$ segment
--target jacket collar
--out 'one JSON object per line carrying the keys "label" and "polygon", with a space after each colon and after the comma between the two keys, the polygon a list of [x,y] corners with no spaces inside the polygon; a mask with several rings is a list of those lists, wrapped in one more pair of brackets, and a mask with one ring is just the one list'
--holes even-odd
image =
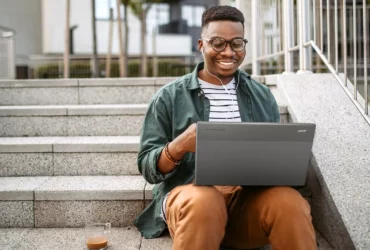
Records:
{"label": "jacket collar", "polygon": [[[191,80],[187,82],[187,88],[190,90],[199,89],[200,87],[198,79],[198,72],[204,68],[204,62],[201,62],[197,64],[195,68],[191,74]],[[245,88],[248,83],[246,80],[247,77],[249,81],[251,79],[250,75],[244,71],[239,69],[237,69],[237,71],[233,74],[237,82],[239,77],[240,84],[239,82],[239,84],[244,90]]]}

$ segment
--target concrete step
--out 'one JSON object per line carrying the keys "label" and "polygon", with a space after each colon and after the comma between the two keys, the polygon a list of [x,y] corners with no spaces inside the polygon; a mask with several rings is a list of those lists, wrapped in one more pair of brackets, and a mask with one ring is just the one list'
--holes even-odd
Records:
{"label": "concrete step", "polygon": [[176,78],[163,78],[133,78],[91,79],[57,79],[35,80],[0,80],[0,105],[57,105],[70,104],[74,105],[79,104],[132,104],[147,103],[156,91],[165,84],[170,82]]}
{"label": "concrete step", "polygon": [[[139,135],[147,108],[148,104],[115,104],[111,105],[56,105],[24,106],[0,106],[0,137],[44,136],[114,136]],[[287,122],[288,118],[287,105],[279,106],[282,122]]]}
{"label": "concrete step", "polygon": [[[81,227],[87,223],[94,221],[108,221],[112,222],[114,226],[125,226],[132,225],[134,219],[149,203],[152,199],[152,193],[153,185],[148,184],[142,176],[38,176],[36,177],[0,177],[0,227],[21,227],[28,228],[32,227],[43,228],[72,227]],[[305,189],[299,189],[301,195],[307,199],[310,199],[310,193]]]}
{"label": "concrete step", "polygon": [[[174,77],[159,77],[157,78],[139,78],[83,79],[67,79],[23,80],[0,80],[0,105],[63,105],[68,104],[72,105],[83,104],[146,104],[151,98],[161,87],[177,78]],[[265,76],[251,76],[255,79],[262,83],[265,83]],[[267,85],[272,86],[274,80],[267,80]]]}
{"label": "concrete step", "polygon": [[137,164],[137,154],[139,146],[139,136],[105,136],[103,137],[95,136],[93,137],[14,137],[0,138],[0,176],[45,176],[86,175],[138,175]]}
{"label": "concrete step", "polygon": [[151,194],[151,190],[145,188],[146,183],[142,176],[54,176],[50,177],[0,177],[0,227],[23,227],[25,228],[36,227],[48,228],[53,227],[81,227],[88,223],[95,221],[111,221],[114,226],[125,226],[132,225],[135,217],[144,209],[145,203],[149,198],[145,197],[145,194]]}
{"label": "concrete step", "polygon": [[129,135],[139,135],[147,108],[147,104],[118,104],[116,105],[52,105],[48,106],[44,105],[38,106],[0,106],[0,137],[27,136],[106,136]]}
{"label": "concrete step", "polygon": [[[80,228],[65,228],[61,229],[57,228],[41,229],[37,228],[31,229],[11,228],[13,229],[0,229],[0,245],[5,246],[5,250],[23,250],[36,249],[40,250],[61,249],[78,250],[85,249],[84,229]],[[108,245],[108,249],[121,250],[172,250],[172,241],[168,233],[166,233],[161,237],[153,239],[144,239],[135,227],[120,227],[122,228],[113,227],[109,236]],[[318,246],[318,250],[332,250],[334,249],[316,230],[316,237]],[[264,250],[270,250],[271,248],[265,246]]]}

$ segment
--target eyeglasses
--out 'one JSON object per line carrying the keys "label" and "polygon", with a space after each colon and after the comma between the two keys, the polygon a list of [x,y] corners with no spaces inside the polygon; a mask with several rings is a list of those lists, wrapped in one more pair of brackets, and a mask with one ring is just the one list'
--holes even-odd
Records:
{"label": "eyeglasses", "polygon": [[217,37],[215,38],[207,39],[203,38],[201,39],[210,43],[213,49],[218,52],[221,52],[226,48],[227,44],[230,44],[231,49],[236,52],[238,52],[243,51],[247,42],[248,42],[247,39],[237,38],[236,38],[229,40],[228,41],[222,38]]}

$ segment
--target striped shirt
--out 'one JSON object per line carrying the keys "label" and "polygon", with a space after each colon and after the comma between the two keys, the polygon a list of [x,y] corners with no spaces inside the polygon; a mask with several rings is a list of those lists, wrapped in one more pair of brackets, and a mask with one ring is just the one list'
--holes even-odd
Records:
{"label": "striped shirt", "polygon": [[210,108],[209,121],[237,122],[241,122],[239,110],[236,93],[235,79],[234,78],[227,84],[223,86],[208,83],[198,78],[198,80],[206,98],[208,98],[210,102]]}
{"label": "striped shirt", "polygon": [[[210,110],[209,121],[216,121],[237,122],[241,122],[241,119],[238,106],[236,92],[235,79],[233,78],[227,85],[222,86],[211,84],[202,80],[198,78],[198,80],[206,98],[208,98],[210,102]],[[161,211],[160,215],[164,222],[167,223],[166,218],[166,203],[169,193],[167,193],[163,199]],[[227,90],[226,92],[225,87]]]}

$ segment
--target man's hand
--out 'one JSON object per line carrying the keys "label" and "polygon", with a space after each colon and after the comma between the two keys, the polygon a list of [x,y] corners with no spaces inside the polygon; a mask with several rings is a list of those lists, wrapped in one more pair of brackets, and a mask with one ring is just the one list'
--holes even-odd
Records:
{"label": "man's hand", "polygon": [[196,146],[196,123],[193,123],[180,135],[172,142],[177,153],[184,154],[187,152],[195,152]]}
{"label": "man's hand", "polygon": [[[168,151],[172,158],[176,160],[182,160],[187,152],[195,152],[196,146],[196,123],[193,123],[181,134],[172,141],[168,146]],[[166,174],[172,171],[176,166],[174,163],[169,162],[166,158],[164,150],[163,150],[159,159],[157,166],[158,170],[163,174]]]}

